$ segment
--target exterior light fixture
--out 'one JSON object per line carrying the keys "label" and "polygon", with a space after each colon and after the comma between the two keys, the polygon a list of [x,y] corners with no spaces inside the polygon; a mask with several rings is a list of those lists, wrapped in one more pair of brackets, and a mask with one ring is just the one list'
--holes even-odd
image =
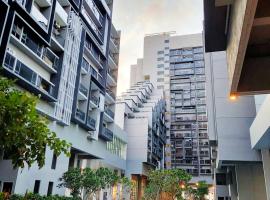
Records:
{"label": "exterior light fixture", "polygon": [[235,101],[237,99],[237,95],[235,94],[230,94],[229,98],[231,101]]}

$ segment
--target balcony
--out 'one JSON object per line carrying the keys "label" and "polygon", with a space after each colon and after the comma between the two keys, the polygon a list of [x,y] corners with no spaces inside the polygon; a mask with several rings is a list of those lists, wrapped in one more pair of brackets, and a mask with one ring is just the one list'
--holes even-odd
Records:
{"label": "balcony", "polygon": [[97,23],[99,27],[103,27],[102,26],[104,19],[104,18],[94,2],[92,1],[94,0],[85,0],[87,6],[84,8],[88,11],[91,11],[89,12],[88,12],[93,20],[96,22],[96,25]]}
{"label": "balcony", "polygon": [[82,13],[84,17],[92,29],[96,36],[100,41],[103,41],[103,36],[99,29],[94,22],[91,17],[91,15],[90,17],[87,11],[86,11],[84,7],[82,9]]}
{"label": "balcony", "polygon": [[105,127],[103,127],[103,128],[99,135],[100,137],[101,138],[107,141],[112,141],[113,139],[113,132],[107,128]]}
{"label": "balcony", "polygon": [[101,57],[102,56],[98,53],[96,51],[90,42],[85,41],[85,50],[86,48],[85,54],[90,58],[91,58],[94,63],[95,64],[101,69],[103,69],[103,67],[105,64]]}
{"label": "balcony", "polygon": [[116,86],[117,85],[116,78],[112,73],[107,73],[107,83],[111,86]]}
{"label": "balcony", "polygon": [[55,19],[57,23],[61,26],[67,26],[67,23],[68,15],[64,9],[57,0],[56,2],[55,15]]}
{"label": "balcony", "polygon": [[83,74],[87,74],[88,73],[90,68],[90,64],[83,58],[81,66],[81,73]]}
{"label": "balcony", "polygon": [[91,74],[100,84],[104,86],[105,85],[105,81],[101,74],[98,73],[94,68],[90,66]]}
{"label": "balcony", "polygon": [[81,121],[85,121],[86,114],[84,112],[77,108],[76,113],[76,118],[80,120]]}
{"label": "balcony", "polygon": [[110,46],[109,44],[111,52],[115,53],[119,53],[119,46],[115,39],[112,37],[110,37]]}
{"label": "balcony", "polygon": [[99,98],[93,95],[91,95],[90,100],[90,104],[91,108],[97,108],[99,105]]}
{"label": "balcony", "polygon": [[89,116],[87,116],[87,125],[93,129],[91,130],[95,130],[96,122],[97,121]]}
{"label": "balcony", "polygon": [[104,120],[107,122],[113,122],[114,120],[114,115],[113,110],[112,112],[109,108],[105,108],[104,115]]}
{"label": "balcony", "polygon": [[33,5],[31,11],[31,13],[30,13],[43,28],[47,29],[48,24],[48,20],[41,12],[37,7]]}
{"label": "balcony", "polygon": [[41,95],[41,98],[48,101],[52,102],[56,101],[55,95],[54,92],[54,85],[50,82],[39,75],[30,68],[10,54],[11,53],[7,52],[6,55],[4,63],[4,68],[8,71],[11,76],[18,79],[21,83],[22,87],[23,87],[37,95]]}
{"label": "balcony", "polygon": [[58,51],[64,51],[64,49],[65,39],[63,35],[64,35],[64,31],[66,30],[60,28],[56,28],[54,25],[52,32],[52,40],[53,38],[52,42],[56,43],[54,44],[56,47]]}
{"label": "balcony", "polygon": [[115,94],[111,91],[112,90],[106,89],[106,96],[105,96],[108,101],[108,103],[114,103],[116,99],[116,98]]}
{"label": "balcony", "polygon": [[118,67],[116,63],[117,63],[114,57],[111,53],[109,53],[109,57],[108,61],[110,61],[108,63],[112,70],[113,69],[117,69]]}
{"label": "balcony", "polygon": [[88,94],[88,89],[81,83],[79,84],[79,88],[78,99],[81,100],[87,100]]}
{"label": "balcony", "polygon": [[[10,37],[10,42],[15,46],[40,65],[46,70],[51,73],[56,73],[58,68],[59,60],[59,58],[49,49],[44,48],[43,45],[39,44],[29,37],[27,32],[24,32],[18,33],[19,30],[16,30],[16,27],[14,27],[12,33]],[[21,34],[23,35],[21,38]]]}

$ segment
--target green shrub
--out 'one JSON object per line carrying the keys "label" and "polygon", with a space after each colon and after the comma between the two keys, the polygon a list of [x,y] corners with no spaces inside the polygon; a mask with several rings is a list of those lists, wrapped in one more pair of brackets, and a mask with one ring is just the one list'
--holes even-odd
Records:
{"label": "green shrub", "polygon": [[22,195],[14,194],[12,195],[11,196],[9,200],[22,200],[23,198],[23,196]]}
{"label": "green shrub", "polygon": [[[28,193],[25,195],[19,195],[15,194],[11,195],[12,196],[8,199],[11,200],[80,200],[80,198],[67,197],[56,195],[46,196],[42,196],[38,194]],[[0,196],[0,200],[4,200],[4,198],[1,199],[1,194]]]}
{"label": "green shrub", "polygon": [[4,200],[4,194],[2,193],[0,193],[0,200]]}

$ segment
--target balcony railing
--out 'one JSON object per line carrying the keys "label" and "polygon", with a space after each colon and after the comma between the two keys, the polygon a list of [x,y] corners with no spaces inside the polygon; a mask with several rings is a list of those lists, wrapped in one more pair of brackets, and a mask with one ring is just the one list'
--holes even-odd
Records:
{"label": "balcony railing", "polygon": [[116,98],[115,94],[110,90],[108,89],[106,89],[107,94],[113,99],[115,100]]}
{"label": "balcony railing", "polygon": [[88,4],[95,16],[98,20],[100,23],[101,25],[103,22],[104,18],[100,12],[96,5],[93,1],[94,0],[86,0],[87,5]]}
{"label": "balcony railing", "polygon": [[91,70],[90,71],[91,73],[101,85],[104,85],[105,81],[102,76],[102,75],[97,72],[91,65],[90,68]]}
{"label": "balcony railing", "polygon": [[112,111],[108,108],[106,108],[105,111],[105,113],[111,117],[113,119],[114,118],[114,114],[113,111]]}
{"label": "balcony railing", "polygon": [[29,84],[33,86],[34,86],[35,89],[33,90],[37,90],[41,92],[46,95],[49,95],[51,99],[53,97],[54,99],[54,87],[51,83],[40,76],[30,68],[23,63],[7,52],[5,59],[4,66],[10,71],[15,74],[23,80],[27,82]]}
{"label": "balcony railing", "polygon": [[79,86],[79,91],[87,97],[88,95],[88,90],[81,82]]}
{"label": "balcony railing", "polygon": [[[59,64],[59,59],[50,49],[46,48],[44,48],[44,46],[35,41],[30,37],[29,36],[30,34],[26,31],[25,30],[23,31],[16,26],[15,24],[13,27],[12,34],[19,40],[35,54],[43,60],[47,64],[55,69],[57,69]],[[20,38],[21,34],[23,36]],[[19,31],[21,30],[21,32]]]}
{"label": "balcony railing", "polygon": [[44,61],[55,69],[57,70],[59,65],[59,60],[56,56],[51,50],[47,49],[45,49],[43,53],[43,59]]}
{"label": "balcony railing", "polygon": [[89,116],[87,118],[87,125],[91,126],[95,128],[96,122],[97,121]]}
{"label": "balcony railing", "polygon": [[104,126],[100,136],[105,139],[110,141],[113,140],[113,132],[107,128],[105,127]]}
{"label": "balcony railing", "polygon": [[92,55],[101,66],[102,67],[104,66],[104,62],[101,57],[99,53],[97,53],[95,49],[93,47],[91,43],[87,41],[85,41],[85,47],[89,50]]}
{"label": "balcony railing", "polygon": [[82,12],[84,15],[87,21],[90,25],[93,30],[96,34],[101,41],[103,36],[102,35],[102,34],[99,29],[93,21],[92,19],[86,11],[84,7],[82,10]]}
{"label": "balcony railing", "polygon": [[82,65],[81,65],[83,69],[87,72],[89,71],[90,66],[88,62],[84,59],[82,61]]}
{"label": "balcony railing", "polygon": [[99,102],[99,98],[93,95],[91,95],[90,99],[94,104],[98,106]]}
{"label": "balcony railing", "polygon": [[84,121],[85,119],[86,114],[82,111],[79,109],[77,109],[76,112],[76,117],[81,120]]}

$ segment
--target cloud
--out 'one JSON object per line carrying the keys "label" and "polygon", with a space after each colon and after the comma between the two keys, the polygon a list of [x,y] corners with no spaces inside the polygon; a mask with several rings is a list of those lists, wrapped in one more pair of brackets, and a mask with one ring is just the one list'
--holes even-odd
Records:
{"label": "cloud", "polygon": [[201,32],[202,30],[203,11],[202,4],[202,0],[114,0],[113,23],[115,24],[116,28],[122,30],[121,37],[120,55],[119,66],[118,95],[129,87],[129,79],[130,65],[135,64],[137,59],[143,56],[143,41],[145,34],[155,33],[159,32],[176,31],[178,35]]}

